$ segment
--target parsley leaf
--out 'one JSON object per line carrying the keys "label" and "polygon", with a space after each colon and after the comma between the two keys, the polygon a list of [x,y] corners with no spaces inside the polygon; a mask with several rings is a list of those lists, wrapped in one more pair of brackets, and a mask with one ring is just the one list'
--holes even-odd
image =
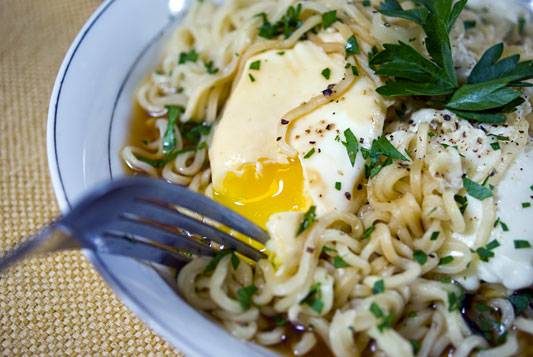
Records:
{"label": "parsley leaf", "polygon": [[316,283],[312,285],[310,290],[308,294],[300,301],[300,304],[305,304],[307,305],[313,310],[319,314],[321,313],[323,308],[324,304],[322,300],[321,285],[320,283]]}
{"label": "parsley leaf", "polygon": [[387,16],[394,17],[398,17],[413,21],[421,25],[425,23],[429,13],[426,8],[416,8],[409,10],[403,10],[401,6],[397,0],[386,0],[380,5],[379,12]]}
{"label": "parsley leaf", "polygon": [[349,264],[341,257],[337,255],[337,257],[336,255],[333,262],[333,266],[338,269],[340,268],[344,268],[349,267]]}
{"label": "parsley leaf", "polygon": [[262,18],[263,22],[259,29],[258,35],[264,38],[271,39],[283,34],[285,38],[289,38],[292,33],[298,29],[302,24],[301,16],[302,8],[302,4],[299,4],[295,6],[289,6],[282,18],[280,20],[273,24],[269,21],[267,16],[264,12],[257,15]]}
{"label": "parsley leaf", "polygon": [[322,25],[325,30],[335,22],[337,21],[336,9],[331,11],[329,11],[322,14]]}
{"label": "parsley leaf", "polygon": [[213,272],[216,268],[218,264],[226,255],[230,254],[234,254],[232,250],[230,249],[223,249],[216,253],[206,267],[204,271],[204,273],[208,273]]}
{"label": "parsley leaf", "polygon": [[481,261],[488,262],[491,258],[495,256],[493,250],[500,246],[500,243],[496,240],[492,240],[494,241],[489,242],[486,246],[477,248],[476,251]]}
{"label": "parsley leaf", "polygon": [[373,294],[379,294],[384,292],[385,290],[385,285],[383,280],[379,280],[375,282],[372,289]]}
{"label": "parsley leaf", "polygon": [[354,134],[353,133],[350,129],[346,129],[344,132],[345,140],[347,141],[343,142],[343,144],[346,148],[351,165],[354,167],[357,153],[359,148],[358,141]]}
{"label": "parsley leaf", "polygon": [[209,62],[204,62],[204,66],[208,74],[214,74],[218,73],[219,69],[214,66],[214,62],[212,61],[207,61]]}
{"label": "parsley leaf", "polygon": [[335,188],[338,192],[339,191],[342,189],[342,183],[340,182],[336,182],[335,184]]}
{"label": "parsley leaf", "polygon": [[353,35],[348,38],[348,39],[345,45],[345,49],[346,55],[347,57],[351,55],[356,55],[360,54],[360,48],[358,44],[357,40],[354,35]]}
{"label": "parsley leaf", "polygon": [[321,73],[324,78],[328,80],[330,79],[331,71],[329,68],[324,68],[326,69],[323,69]]}
{"label": "parsley leaf", "polygon": [[374,224],[366,229],[365,230],[363,234],[362,239],[367,239],[371,236],[375,229],[375,228]]}
{"label": "parsley leaf", "polygon": [[438,266],[439,265],[446,265],[451,263],[454,259],[454,257],[452,256],[446,256],[441,258],[440,258]]}
{"label": "parsley leaf", "polygon": [[514,294],[508,297],[508,299],[512,304],[514,308],[517,315],[519,315],[523,313],[533,301],[533,295],[530,294],[532,293],[526,292],[521,293],[519,292],[515,292]]}
{"label": "parsley leaf", "polygon": [[440,232],[438,231],[433,231],[430,237],[431,242],[432,241],[437,240],[440,234]]}
{"label": "parsley leaf", "polygon": [[303,220],[301,223],[297,232],[297,235],[299,235],[304,231],[310,227],[312,226],[316,219],[316,206],[311,206],[308,210],[304,215]]}
{"label": "parsley leaf", "polygon": [[531,245],[529,241],[525,240],[514,240],[514,248],[517,249],[531,248]]}
{"label": "parsley leaf", "polygon": [[[471,121],[489,123],[503,123],[506,118],[504,114],[513,110],[523,102],[522,93],[515,87],[532,86],[525,81],[533,78],[533,61],[520,62],[520,56],[514,55],[501,59],[504,49],[501,43],[489,48],[483,55],[474,68],[465,84],[459,85],[455,72],[449,33],[466,4],[467,0],[461,0],[454,3],[452,0],[416,0],[417,7],[405,11],[398,0],[385,0],[381,5],[379,11],[387,16],[400,17],[414,22],[422,26],[426,34],[425,44],[429,57],[428,59],[414,48],[405,43],[391,44],[384,44],[384,50],[369,57],[370,67],[379,75],[392,78],[376,91],[384,96],[420,96],[424,97],[446,96],[435,103],[440,103],[460,117]],[[475,22],[464,21],[465,28],[475,26]]]}
{"label": "parsley leaf", "polygon": [[464,298],[464,294],[463,293],[457,294],[453,292],[449,292],[448,295],[448,310],[451,312],[456,311],[460,311],[461,306]]}
{"label": "parsley leaf", "polygon": [[463,185],[464,187],[467,191],[469,195],[481,201],[485,199],[493,196],[493,195],[492,191],[488,188],[473,181],[466,177],[464,177],[463,180]]}
{"label": "parsley leaf", "polygon": [[178,63],[180,64],[184,64],[188,62],[192,62],[193,63],[197,61],[199,57],[199,54],[193,49],[192,49],[188,52],[181,52],[179,55],[179,59]]}
{"label": "parsley leaf", "polygon": [[243,310],[247,310],[251,307],[252,301],[252,296],[257,292],[258,288],[253,284],[242,288],[237,289],[237,297],[240,304]]}
{"label": "parsley leaf", "polygon": [[311,157],[315,154],[315,148],[313,148],[307,152],[304,156],[303,158],[305,159],[309,159]]}
{"label": "parsley leaf", "polygon": [[454,195],[454,199],[458,204],[459,210],[463,215],[468,205],[468,200],[466,196]]}
{"label": "parsley leaf", "polygon": [[413,254],[413,258],[417,261],[418,264],[423,265],[427,262],[427,257],[426,253],[420,250],[415,250]]}
{"label": "parsley leaf", "polygon": [[252,62],[249,67],[249,69],[254,70],[260,70],[261,62],[260,60],[255,60],[257,61]]}
{"label": "parsley leaf", "polygon": [[164,135],[162,141],[162,148],[163,154],[167,155],[171,153],[176,147],[176,138],[174,129],[177,123],[178,116],[184,111],[184,108],[180,106],[169,105],[166,106],[168,119],[167,123],[167,127]]}

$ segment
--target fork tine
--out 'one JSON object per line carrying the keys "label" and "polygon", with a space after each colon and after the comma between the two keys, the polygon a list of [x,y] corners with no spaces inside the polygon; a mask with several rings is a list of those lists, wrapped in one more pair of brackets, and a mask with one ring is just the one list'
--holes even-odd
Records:
{"label": "fork tine", "polygon": [[98,252],[135,258],[149,261],[172,267],[180,267],[190,261],[190,258],[180,254],[171,252],[161,247],[156,247],[152,245],[118,233],[107,232],[103,234],[103,236],[94,241],[93,249],[97,250]]}
{"label": "fork tine", "polygon": [[154,188],[149,191],[144,191],[140,193],[139,198],[149,199],[155,199],[173,205],[178,205],[212,219],[254,239],[264,244],[269,238],[268,234],[262,229],[233,211],[221,205],[204,195],[194,192],[187,188],[159,180],[150,180],[150,185]]}
{"label": "fork tine", "polygon": [[136,201],[128,206],[126,213],[136,215],[143,219],[147,219],[168,226],[179,227],[190,232],[192,234],[196,234],[207,238],[227,248],[234,250],[254,260],[258,260],[266,257],[265,255],[247,244],[235,238],[230,235],[191,217],[183,214],[176,210],[153,204],[149,204],[145,201]]}
{"label": "fork tine", "polygon": [[124,232],[123,234],[133,233],[137,236],[154,241],[158,243],[180,249],[184,249],[196,255],[212,255],[216,252],[208,246],[207,242],[203,244],[190,237],[185,233],[171,232],[161,227],[136,219],[133,217],[125,216],[127,217],[121,217],[106,228],[106,231]]}

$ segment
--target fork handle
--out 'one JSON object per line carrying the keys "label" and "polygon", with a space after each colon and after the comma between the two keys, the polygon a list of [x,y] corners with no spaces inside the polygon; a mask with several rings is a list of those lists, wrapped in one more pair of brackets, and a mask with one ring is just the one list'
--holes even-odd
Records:
{"label": "fork handle", "polygon": [[19,245],[14,249],[6,253],[0,260],[0,275],[7,269],[15,263],[19,262],[24,259],[37,255],[54,252],[67,249],[79,248],[79,245],[75,239],[72,239],[66,228],[58,223],[53,223],[46,227],[23,243]]}

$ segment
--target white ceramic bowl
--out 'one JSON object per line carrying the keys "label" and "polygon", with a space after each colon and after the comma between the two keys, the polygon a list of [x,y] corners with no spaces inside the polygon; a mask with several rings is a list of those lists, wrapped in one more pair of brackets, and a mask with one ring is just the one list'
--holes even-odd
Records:
{"label": "white ceramic bowl", "polygon": [[[55,192],[62,210],[67,211],[86,190],[99,183],[124,175],[123,167],[119,159],[119,150],[124,145],[130,122],[135,89],[139,83],[159,62],[166,35],[179,23],[187,6],[187,0],[106,0],[84,26],[70,48],[61,67],[54,87],[50,105],[47,137],[49,165]],[[175,292],[174,279],[165,279],[154,267],[133,259],[94,253],[86,251],[87,256],[114,291],[130,309],[157,333],[179,350],[190,356],[236,356],[273,355],[270,352],[250,343],[244,343],[225,332],[223,328],[210,322],[208,318],[185,303]]]}

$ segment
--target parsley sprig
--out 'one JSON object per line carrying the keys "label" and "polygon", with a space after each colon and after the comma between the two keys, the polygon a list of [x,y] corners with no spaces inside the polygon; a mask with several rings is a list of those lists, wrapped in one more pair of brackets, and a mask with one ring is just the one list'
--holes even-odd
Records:
{"label": "parsley sprig", "polygon": [[447,108],[462,118],[473,121],[489,123],[500,123],[505,121],[505,113],[510,111],[523,102],[520,91],[514,88],[533,85],[524,81],[533,78],[533,61],[520,62],[520,55],[515,55],[501,59],[503,52],[503,44],[497,44],[486,51],[472,71],[466,83],[459,85],[454,66],[449,33],[466,4],[466,0],[457,1],[454,5],[452,0],[414,0],[418,7],[405,11],[397,0],[387,0],[381,4],[379,11],[386,16],[405,18],[422,26],[426,34],[426,48],[430,58],[427,58],[410,45],[402,42],[395,44],[384,44],[384,50],[370,57],[370,64],[376,73],[393,79],[377,90],[382,96],[421,96],[425,97],[444,96],[440,100],[442,108]]}

